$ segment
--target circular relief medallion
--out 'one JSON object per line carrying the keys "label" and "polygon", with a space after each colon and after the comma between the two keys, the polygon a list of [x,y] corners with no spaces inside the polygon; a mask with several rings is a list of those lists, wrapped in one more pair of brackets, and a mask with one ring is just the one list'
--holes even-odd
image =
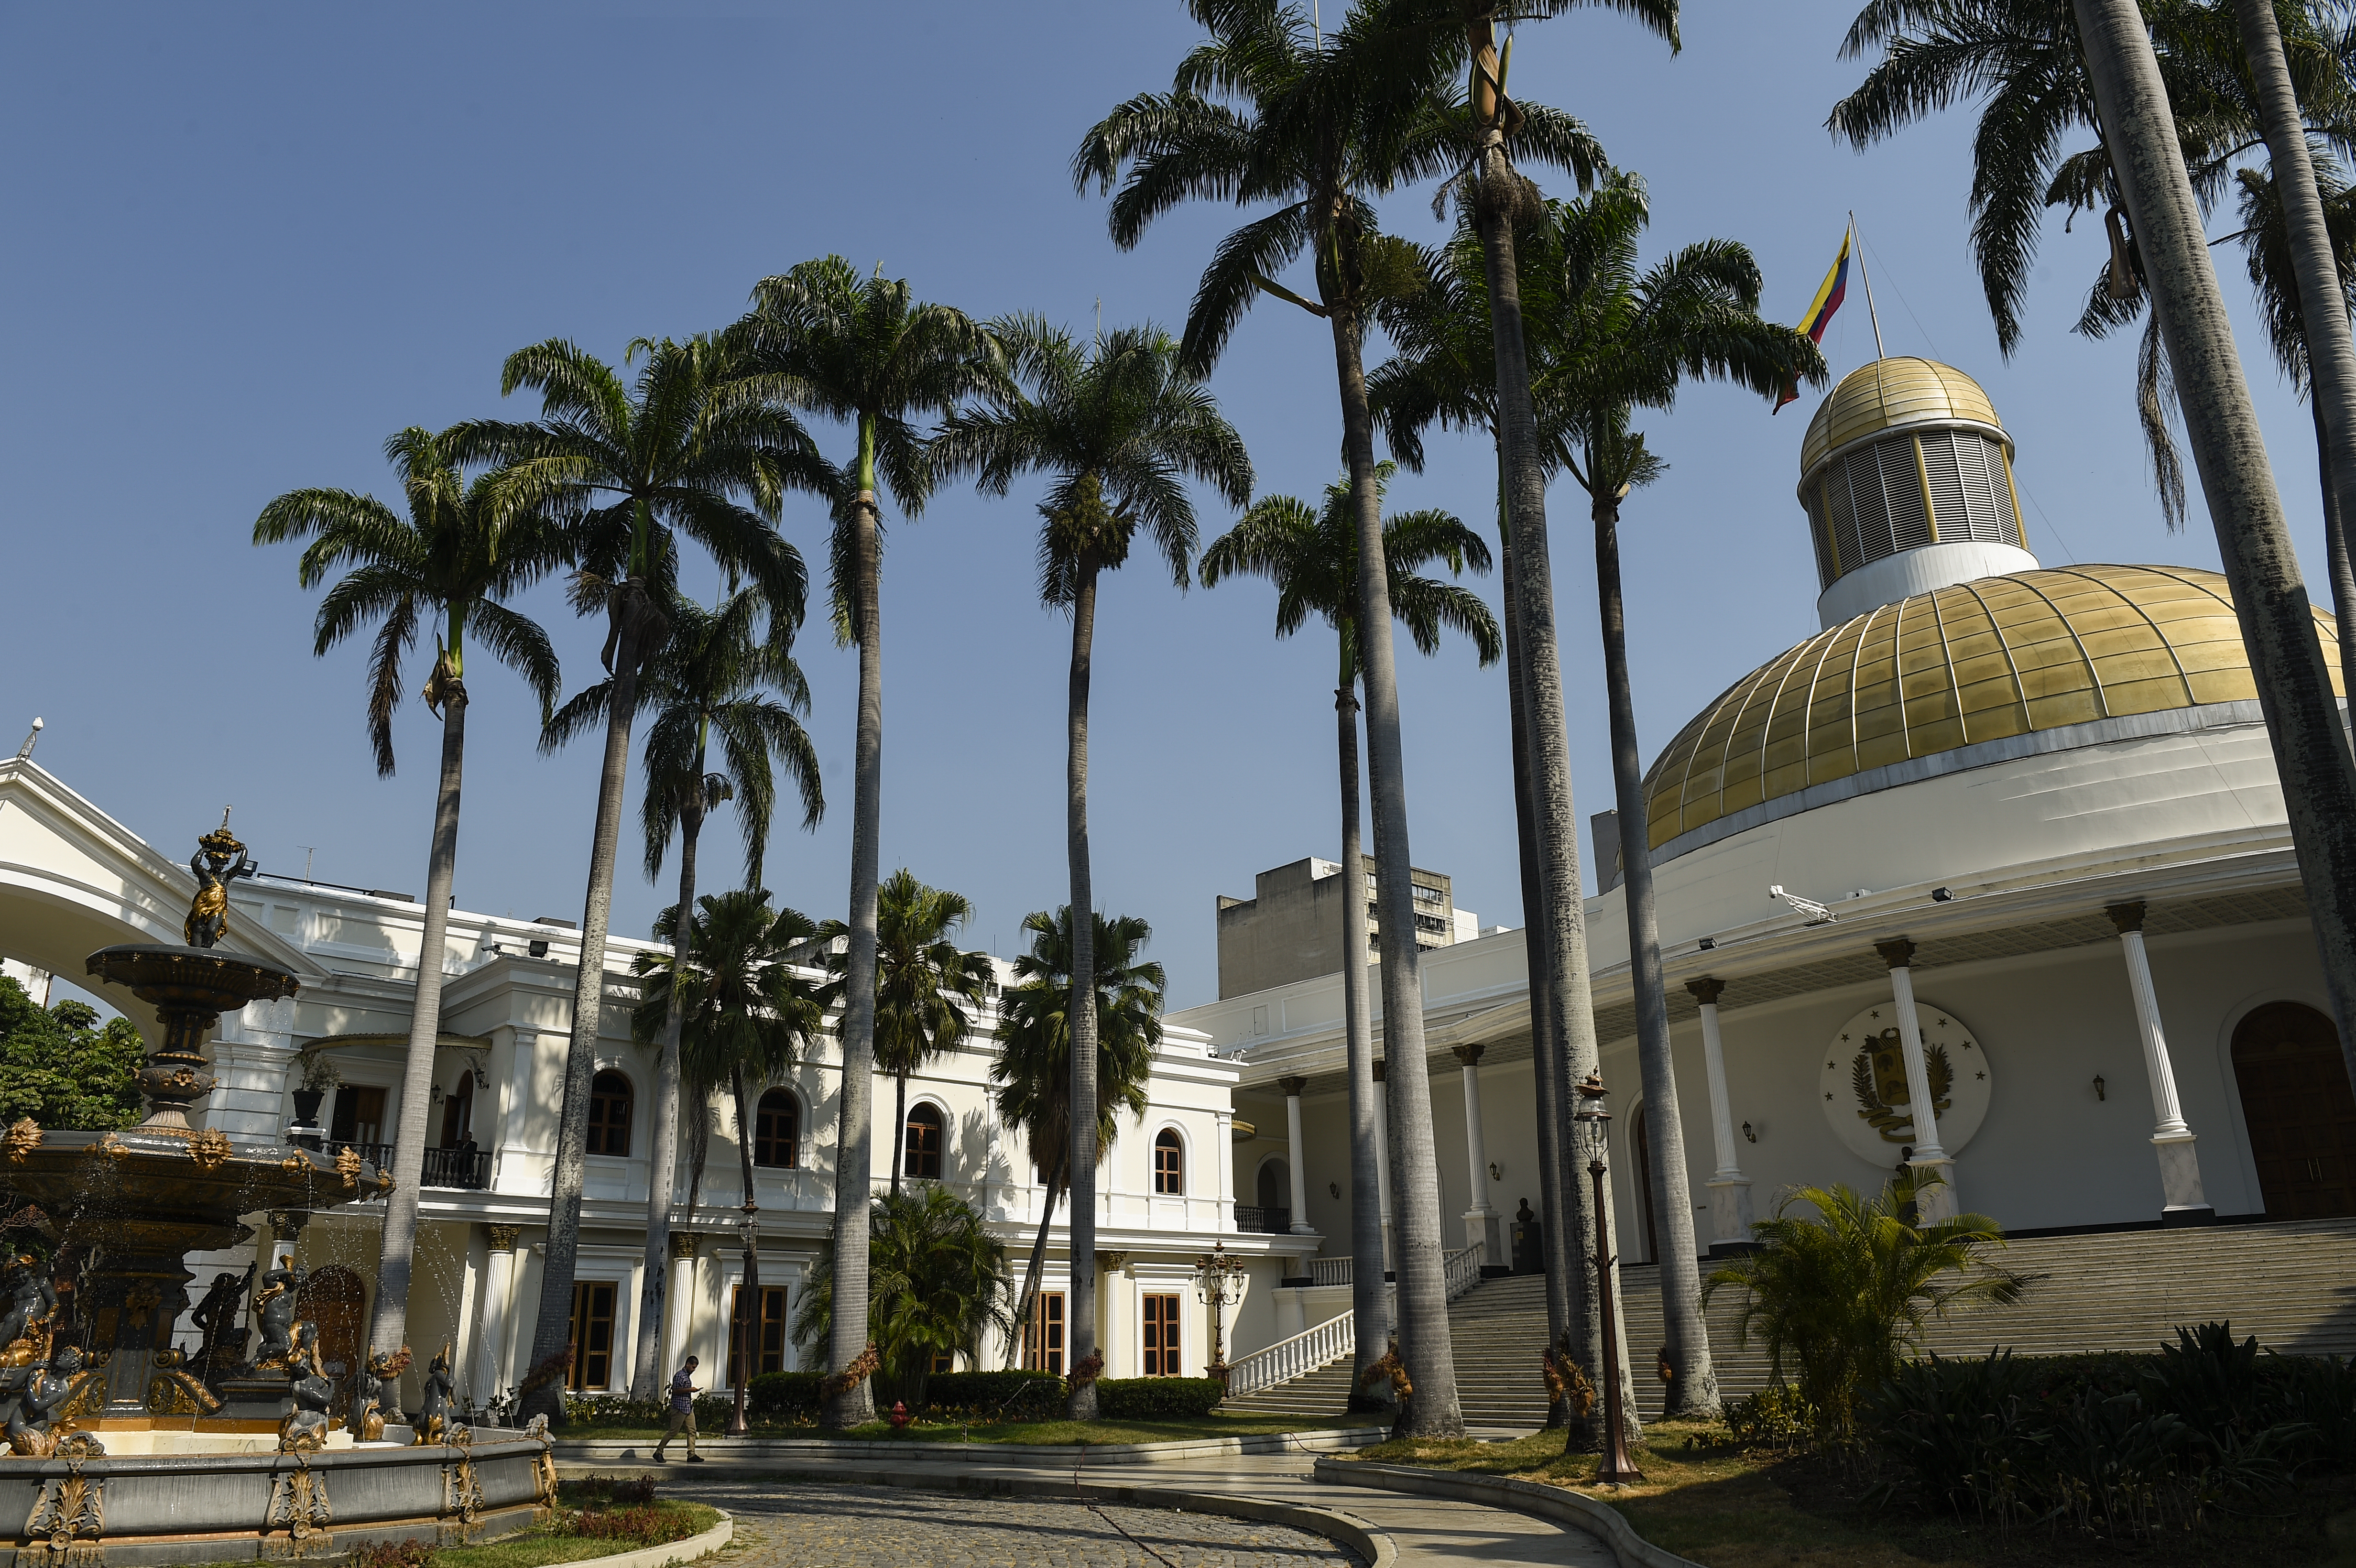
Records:
{"label": "circular relief medallion", "polygon": [[[1885,999],[1858,1013],[1836,1034],[1820,1057],[1819,1100],[1829,1125],[1847,1147],[1876,1166],[1893,1168],[1903,1150],[1915,1143],[1914,1119],[1894,1000]],[[1985,1120],[1991,1092],[1991,1067],[1978,1037],[1956,1013],[1918,997],[1917,1011],[1942,1148],[1951,1156],[1966,1145]]]}

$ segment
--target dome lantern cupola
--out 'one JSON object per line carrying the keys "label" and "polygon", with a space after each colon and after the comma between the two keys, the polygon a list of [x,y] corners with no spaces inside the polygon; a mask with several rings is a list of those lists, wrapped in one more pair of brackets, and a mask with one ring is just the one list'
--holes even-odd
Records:
{"label": "dome lantern cupola", "polygon": [[2039,566],[2025,547],[2009,464],[2013,444],[1984,391],[1972,379],[1946,365],[1914,357],[1889,357],[1869,363],[1844,378],[1814,415],[1804,440],[1799,498],[1807,512],[1820,581],[1819,623],[1828,629],[1884,604],[1949,585]]}

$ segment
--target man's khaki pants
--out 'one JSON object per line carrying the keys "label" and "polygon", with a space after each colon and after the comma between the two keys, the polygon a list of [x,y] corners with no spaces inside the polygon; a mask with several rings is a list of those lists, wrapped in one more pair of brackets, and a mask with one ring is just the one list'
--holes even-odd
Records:
{"label": "man's khaki pants", "polygon": [[694,1413],[691,1409],[685,1411],[672,1410],[665,1435],[658,1444],[654,1451],[657,1457],[660,1457],[669,1442],[684,1428],[688,1453],[691,1456],[695,1455],[697,1430]]}

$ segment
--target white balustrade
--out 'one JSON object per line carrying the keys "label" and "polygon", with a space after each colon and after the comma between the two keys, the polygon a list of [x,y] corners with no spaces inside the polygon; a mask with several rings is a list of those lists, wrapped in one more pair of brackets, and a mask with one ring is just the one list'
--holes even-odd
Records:
{"label": "white balustrade", "polygon": [[1355,1313],[1348,1311],[1306,1330],[1234,1361],[1229,1368],[1227,1392],[1230,1396],[1243,1396],[1302,1376],[1353,1353],[1355,1345]]}
{"label": "white balustrade", "polygon": [[1480,1282],[1483,1249],[1476,1246],[1445,1253],[1444,1257],[1445,1299],[1452,1302]]}
{"label": "white balustrade", "polygon": [[1350,1256],[1337,1257],[1312,1257],[1309,1260],[1310,1276],[1314,1285],[1347,1285],[1354,1283],[1353,1261]]}

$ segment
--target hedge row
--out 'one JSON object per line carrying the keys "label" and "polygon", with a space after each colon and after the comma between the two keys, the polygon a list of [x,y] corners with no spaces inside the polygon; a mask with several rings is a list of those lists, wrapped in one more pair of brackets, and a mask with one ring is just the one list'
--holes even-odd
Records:
{"label": "hedge row", "polygon": [[1217,1379],[1144,1378],[1098,1381],[1098,1415],[1105,1420],[1202,1416],[1210,1413],[1225,1396],[1225,1387]]}
{"label": "hedge row", "polygon": [[[936,1413],[989,1416],[1001,1413],[1035,1418],[1055,1414],[1061,1405],[1061,1378],[1039,1371],[937,1372],[925,1379],[921,1413]],[[1099,1414],[1106,1419],[1190,1417],[1209,1413],[1224,1397],[1224,1388],[1216,1380],[1153,1378],[1098,1381]],[[748,1409],[761,1418],[816,1413],[822,1374],[812,1371],[766,1373],[755,1377],[748,1388]],[[876,1398],[884,1404],[884,1384],[878,1379]]]}

